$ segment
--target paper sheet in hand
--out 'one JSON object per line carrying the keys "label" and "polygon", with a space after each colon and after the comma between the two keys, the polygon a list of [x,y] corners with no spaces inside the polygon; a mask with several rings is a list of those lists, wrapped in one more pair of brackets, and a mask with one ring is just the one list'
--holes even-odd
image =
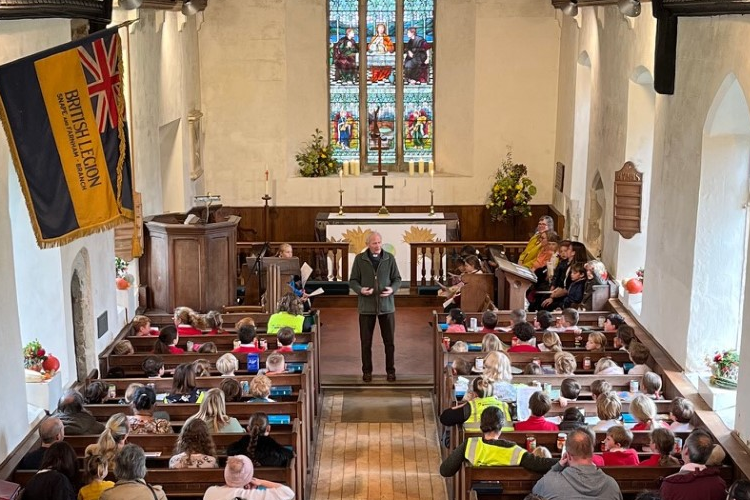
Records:
{"label": "paper sheet in hand", "polygon": [[308,297],[311,297],[319,295],[324,293],[324,289],[321,287],[312,292],[308,293]]}
{"label": "paper sheet in hand", "polygon": [[529,400],[532,394],[540,390],[538,387],[525,386],[523,387],[518,387],[516,393],[516,408],[518,421],[523,421],[528,419],[531,414],[529,407]]}
{"label": "paper sheet in hand", "polygon": [[303,288],[311,274],[312,274],[313,269],[306,262],[304,263],[303,263],[300,269],[301,279],[301,283]]}

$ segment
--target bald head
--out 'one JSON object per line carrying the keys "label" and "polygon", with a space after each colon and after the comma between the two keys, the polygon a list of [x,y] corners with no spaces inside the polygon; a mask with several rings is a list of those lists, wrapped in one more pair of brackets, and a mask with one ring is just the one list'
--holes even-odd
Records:
{"label": "bald head", "polygon": [[48,417],[40,423],[39,434],[43,445],[49,445],[57,441],[63,440],[64,436],[64,426],[61,420],[56,417]]}
{"label": "bald head", "polygon": [[594,438],[592,432],[587,429],[577,429],[569,433],[566,444],[566,449],[568,454],[572,459],[583,460],[589,459],[593,456]]}

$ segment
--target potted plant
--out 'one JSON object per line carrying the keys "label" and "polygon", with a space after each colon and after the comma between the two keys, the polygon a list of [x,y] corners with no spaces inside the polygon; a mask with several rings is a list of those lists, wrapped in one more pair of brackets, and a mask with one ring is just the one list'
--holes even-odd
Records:
{"label": "potted plant", "polygon": [[706,363],[713,373],[710,380],[711,384],[717,387],[731,389],[736,389],[738,380],[740,359],[738,352],[734,349],[730,349],[725,351],[717,351],[711,359]]}
{"label": "potted plant", "polygon": [[324,143],[322,133],[318,128],[312,136],[313,140],[305,145],[295,156],[296,161],[300,167],[299,174],[303,177],[321,177],[337,173],[340,167],[339,162],[333,158],[333,146],[329,143]]}

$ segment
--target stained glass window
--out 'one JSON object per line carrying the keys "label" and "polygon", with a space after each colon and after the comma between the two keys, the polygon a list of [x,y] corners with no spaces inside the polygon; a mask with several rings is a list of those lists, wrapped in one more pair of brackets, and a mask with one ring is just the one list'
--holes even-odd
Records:
{"label": "stained glass window", "polygon": [[[434,84],[435,39],[434,26],[434,0],[329,0],[329,36],[330,137],[337,159],[342,161],[358,159],[375,168],[380,160],[385,168],[402,165],[411,160],[433,160]],[[377,130],[380,139],[373,139]]]}

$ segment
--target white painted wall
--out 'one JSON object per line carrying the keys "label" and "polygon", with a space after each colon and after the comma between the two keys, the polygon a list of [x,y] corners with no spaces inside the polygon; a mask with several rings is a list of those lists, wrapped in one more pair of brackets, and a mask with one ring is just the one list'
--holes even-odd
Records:
{"label": "white painted wall", "polygon": [[[207,8],[200,33],[202,95],[206,114],[206,188],[222,195],[225,204],[260,206],[264,188],[262,180],[266,164],[271,170],[273,205],[337,205],[338,179],[309,180],[296,177],[294,154],[316,129],[326,130],[327,108],[326,30],[326,0],[268,2],[261,0],[226,0]],[[436,203],[483,204],[492,175],[511,144],[515,159],[526,164],[539,191],[535,203],[551,203],[554,157],[557,74],[560,28],[553,9],[547,0],[455,0],[437,3],[436,29],[440,47],[436,60],[436,169]],[[388,193],[388,205],[429,203],[429,179],[398,174],[388,178],[397,188]],[[345,179],[345,204],[380,205],[380,195],[369,176]],[[227,46],[240,46],[244,50],[227,50]]]}

